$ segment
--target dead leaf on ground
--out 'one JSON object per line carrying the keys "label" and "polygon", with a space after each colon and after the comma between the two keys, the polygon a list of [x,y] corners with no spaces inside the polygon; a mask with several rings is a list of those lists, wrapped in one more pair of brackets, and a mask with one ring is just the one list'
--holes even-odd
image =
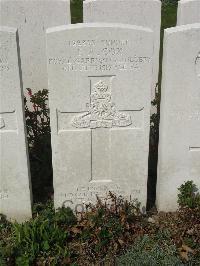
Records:
{"label": "dead leaf on ground", "polygon": [[122,239],[118,239],[119,244],[122,246],[124,245],[124,241]]}
{"label": "dead leaf on ground", "polygon": [[194,250],[193,250],[189,247],[187,245],[183,244],[179,249],[179,253],[182,259],[186,261],[189,261],[189,256],[188,258],[189,253],[194,254],[195,253]]}

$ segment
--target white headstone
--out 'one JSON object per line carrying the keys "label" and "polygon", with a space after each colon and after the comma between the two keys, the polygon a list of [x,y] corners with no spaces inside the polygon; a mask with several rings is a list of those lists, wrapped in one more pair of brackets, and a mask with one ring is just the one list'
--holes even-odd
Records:
{"label": "white headstone", "polygon": [[178,2],[178,6],[177,21],[177,25],[182,25],[196,23],[200,23],[200,0],[182,0]]}
{"label": "white headstone", "polygon": [[146,27],[147,28],[151,28],[154,32],[154,45],[153,68],[152,91],[152,100],[155,96],[155,89],[158,82],[159,61],[160,39],[161,12],[161,2],[158,0],[97,0],[99,1],[91,0],[87,0],[83,2],[83,21],[87,23],[100,22],[123,23]]}
{"label": "white headstone", "polygon": [[0,25],[18,28],[21,59],[22,75],[24,92],[27,88],[31,88],[35,92],[39,90],[46,89],[48,88],[47,79],[46,52],[46,43],[45,38],[46,28],[71,23],[70,14],[70,0],[14,0],[16,1],[8,0],[0,0],[0,6],[1,12],[0,21]]}
{"label": "white headstone", "polygon": [[18,38],[16,29],[5,27],[0,27],[0,108],[0,212],[7,216],[8,218],[15,219],[18,221],[22,221],[31,218],[31,191],[30,186],[31,186],[29,170],[28,156],[26,138],[26,132],[24,124],[25,122],[23,110],[23,105],[22,86],[20,64],[19,55]]}
{"label": "white headstone", "polygon": [[158,173],[157,196],[157,206],[159,210],[168,211],[174,211],[177,207],[177,196],[178,192],[177,188],[186,181],[191,180],[200,188],[200,24],[191,24],[165,30],[164,48],[163,69],[162,91],[161,104],[160,133],[159,154]]}
{"label": "white headstone", "polygon": [[71,206],[89,202],[96,201],[96,195],[103,198],[109,190],[127,197],[137,198],[145,207],[146,201],[150,113],[152,68],[153,40],[153,32],[141,27],[118,24],[102,24],[81,24],[73,26],[56,27],[47,31],[47,41],[49,88],[51,92],[50,97],[52,144],[54,179],[54,190],[55,206],[60,207],[64,201]]}

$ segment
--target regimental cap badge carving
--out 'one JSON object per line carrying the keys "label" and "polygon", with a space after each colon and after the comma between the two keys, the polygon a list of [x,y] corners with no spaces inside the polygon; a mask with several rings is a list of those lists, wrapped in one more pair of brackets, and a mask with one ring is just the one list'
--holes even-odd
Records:
{"label": "regimental cap badge carving", "polygon": [[100,81],[95,84],[94,86],[94,90],[97,92],[103,93],[104,92],[108,91],[108,86],[105,82],[100,80]]}
{"label": "regimental cap badge carving", "polygon": [[84,113],[73,118],[72,122],[72,126],[78,128],[92,128],[90,129],[99,128],[103,128],[122,127],[126,127],[132,124],[132,120],[130,115],[117,111],[113,102],[112,104],[112,96],[108,84],[104,83],[106,82],[101,80],[93,85],[90,96],[90,103],[88,106],[88,111]]}

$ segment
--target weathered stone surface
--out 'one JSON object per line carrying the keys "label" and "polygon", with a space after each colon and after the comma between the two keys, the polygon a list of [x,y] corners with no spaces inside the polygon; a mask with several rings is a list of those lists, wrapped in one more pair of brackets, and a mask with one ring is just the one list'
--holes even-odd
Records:
{"label": "weathered stone surface", "polygon": [[31,203],[30,180],[26,136],[24,121],[22,87],[19,56],[18,38],[16,29],[5,27],[0,27],[0,44],[1,42],[0,51],[0,213],[6,214],[8,218],[15,219],[19,221],[23,221],[31,217]]}
{"label": "weathered stone surface", "polygon": [[180,2],[179,0],[178,6],[177,21],[177,25],[182,25],[196,23],[200,23],[200,1],[198,0],[181,0]]}
{"label": "weathered stone surface", "polygon": [[174,211],[177,207],[177,188],[186,181],[191,180],[200,188],[200,24],[192,24],[173,28],[165,30],[163,69],[162,91],[161,108],[160,133],[159,154],[158,173],[157,196],[157,206],[159,210],[168,211]]}
{"label": "weathered stone surface", "polygon": [[119,23],[123,23],[141,26],[148,28],[151,28],[154,32],[154,45],[153,68],[152,91],[152,98],[156,97],[155,96],[155,91],[156,85],[158,81],[159,61],[160,39],[161,10],[161,2],[158,0],[97,0],[99,1],[91,0],[86,0],[83,4],[83,20],[88,23],[95,22],[104,22]]}
{"label": "weathered stone surface", "polygon": [[45,32],[47,28],[70,23],[70,0],[36,0],[38,1],[30,0],[0,0],[0,25],[18,28],[21,60],[23,84],[24,92],[27,88],[31,88],[35,92],[39,90],[46,89],[48,88],[47,79],[46,52]]}
{"label": "weathered stone surface", "polygon": [[64,204],[82,209],[82,203],[96,201],[96,195],[103,198],[109,190],[127,197],[137,198],[145,207],[146,201],[148,155],[152,68],[153,42],[153,31],[141,27],[119,24],[101,24],[82,24],[52,28],[47,31],[47,48],[50,97],[52,144],[54,179],[54,192],[55,206],[58,207]]}

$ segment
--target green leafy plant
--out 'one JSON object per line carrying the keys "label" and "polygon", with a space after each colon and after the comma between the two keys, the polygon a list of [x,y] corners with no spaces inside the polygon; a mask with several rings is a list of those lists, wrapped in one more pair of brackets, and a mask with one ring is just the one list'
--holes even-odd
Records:
{"label": "green leafy plant", "polygon": [[[4,215],[0,214],[0,265],[5,266],[3,265],[7,266],[9,261],[6,260],[6,257],[13,252],[12,251],[12,246],[9,241],[11,234],[12,224],[6,220],[6,218]],[[12,260],[11,257],[10,260]]]}
{"label": "green leafy plant", "polygon": [[63,230],[63,228],[67,228],[73,225],[77,220],[73,213],[71,209],[67,208],[62,208],[55,212],[52,202],[49,202],[45,207],[40,204],[34,207],[34,218],[29,221],[22,224],[14,223],[12,227],[12,236],[11,240],[13,247],[12,253],[15,257],[16,265],[32,265],[36,264],[37,260],[44,261],[57,265],[62,262],[69,257],[69,251],[67,241],[68,243],[69,231],[67,230]]}
{"label": "green leafy plant", "polygon": [[71,20],[72,24],[78,23],[82,23],[83,21],[83,0],[71,0],[70,3],[71,1],[70,5],[71,9]]}
{"label": "green leafy plant", "polygon": [[196,186],[193,182],[194,181],[188,181],[183,184],[178,189],[180,193],[178,195],[178,203],[180,207],[198,208],[200,208],[200,195]]}
{"label": "green leafy plant", "polygon": [[31,148],[33,147],[40,137],[50,135],[50,126],[49,109],[47,104],[48,96],[48,90],[44,89],[44,90],[34,93],[33,94],[31,89],[27,89],[28,93],[29,99],[26,98],[24,99],[25,103],[25,113],[27,130],[27,134],[29,146]]}
{"label": "green leafy plant", "polygon": [[29,98],[24,98],[25,104],[25,114],[27,130],[28,145],[29,149],[30,167],[31,171],[32,183],[33,196],[34,202],[44,202],[49,199],[50,199],[53,193],[52,155],[51,148],[51,139],[50,124],[49,109],[47,104],[48,96],[48,91],[46,90],[39,91],[33,94],[31,89],[27,89]]}

